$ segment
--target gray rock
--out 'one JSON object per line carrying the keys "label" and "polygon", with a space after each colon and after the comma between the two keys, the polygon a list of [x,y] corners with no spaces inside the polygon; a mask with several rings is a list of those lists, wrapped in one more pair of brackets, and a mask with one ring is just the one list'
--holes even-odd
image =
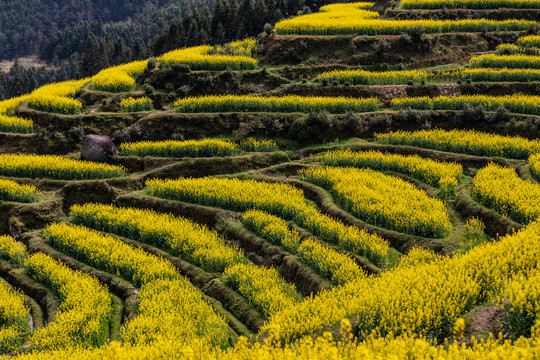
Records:
{"label": "gray rock", "polygon": [[119,151],[110,138],[106,136],[94,135],[87,135],[83,142],[81,153],[81,160],[96,162],[101,162],[103,163],[110,162],[112,156],[117,155]]}

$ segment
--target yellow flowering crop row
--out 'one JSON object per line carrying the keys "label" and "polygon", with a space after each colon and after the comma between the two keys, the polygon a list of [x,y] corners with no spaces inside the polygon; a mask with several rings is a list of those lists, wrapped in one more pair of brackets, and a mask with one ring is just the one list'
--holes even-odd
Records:
{"label": "yellow flowering crop row", "polygon": [[92,78],[92,85],[93,89],[101,91],[118,92],[126,92],[134,89],[136,83],[135,79],[130,76],[125,72],[119,71],[113,71],[106,69],[108,70],[103,70]]}
{"label": "yellow flowering crop row", "polygon": [[264,211],[256,210],[248,210],[242,216],[241,221],[246,228],[260,236],[274,245],[283,246],[285,249],[293,254],[297,253],[300,242],[300,236],[298,232],[289,228],[285,220]]}
{"label": "yellow flowering crop row", "polygon": [[118,92],[125,92],[133,90],[136,84],[134,77],[144,71],[147,66],[147,60],[143,60],[141,61],[137,61],[130,63],[116,66],[102,70],[96,75],[91,78],[92,86],[93,89],[101,91]]}
{"label": "yellow flowering crop row", "polygon": [[29,106],[35,110],[55,113],[68,114],[79,114],[82,110],[82,103],[70,97],[80,90],[83,85],[87,83],[90,79],[82,79],[49,84],[35,90],[32,93],[28,98]]}
{"label": "yellow flowering crop row", "polygon": [[499,303],[505,308],[505,325],[514,334],[529,337],[539,335],[531,332],[540,330],[538,327],[540,324],[540,272],[538,268],[533,268],[529,273],[521,274],[511,280],[499,299]]}
{"label": "yellow flowering crop row", "polygon": [[[244,54],[240,55],[224,55],[217,53],[210,45],[205,45],[201,46],[193,47],[182,49],[174,50],[165,54],[158,58],[158,60],[167,63],[186,64],[193,70],[217,70],[215,71],[225,70],[228,68],[235,70],[249,70],[254,69],[257,65],[257,60]],[[237,49],[242,47],[235,46]],[[250,47],[248,46],[243,48],[246,49]]]}
{"label": "yellow flowering crop row", "polygon": [[280,218],[263,211],[257,210],[249,210],[243,216],[241,220],[245,227],[262,237],[273,244],[282,246],[293,254],[297,254],[302,262],[314,268],[322,276],[330,280],[337,285],[341,285],[358,277],[363,276],[363,272],[351,258],[332,249],[320,243],[309,239],[303,241],[300,245],[300,235],[295,231],[289,229],[286,222]]}
{"label": "yellow flowering crop row", "polygon": [[174,141],[175,140],[155,141],[144,141],[132,143],[125,143],[121,145],[121,151],[122,155],[150,156],[167,157],[202,157],[225,156],[231,156],[237,154],[237,147],[234,143],[217,139],[204,139],[202,140]]}
{"label": "yellow flowering crop row", "polygon": [[465,312],[469,310],[480,295],[480,287],[464,270],[440,261],[414,267],[399,267],[391,271],[385,272],[379,277],[360,277],[341,286],[322,293],[314,298],[307,298],[300,304],[285,310],[271,318],[262,331],[276,327],[280,329],[279,337],[282,342],[287,343],[302,336],[319,332],[347,317],[361,320],[358,324],[358,334],[361,339],[383,337],[392,331],[397,335],[410,332],[426,336],[429,340],[436,339],[440,341],[451,335],[451,324]]}
{"label": "yellow flowering crop row", "polygon": [[99,346],[104,344],[107,336],[106,331],[106,326],[112,306],[112,301],[106,288],[99,283],[96,279],[88,275],[73,270],[42,253],[36,253],[29,256],[26,265],[28,274],[38,281],[49,287],[60,297],[61,303],[53,322],[42,328],[32,333],[31,340],[33,347],[40,350],[51,349],[57,349],[67,347],[82,347]]}
{"label": "yellow flowering crop row", "polygon": [[123,112],[133,112],[150,111],[154,110],[153,103],[151,99],[147,97],[137,98],[130,97],[120,102],[120,105]]}
{"label": "yellow flowering crop row", "polygon": [[15,109],[23,102],[28,100],[30,96],[31,95],[24,95],[22,96],[13,98],[1,101],[0,102],[0,114],[3,115],[7,115],[11,116],[15,114]]}
{"label": "yellow flowering crop row", "polygon": [[123,330],[123,339],[130,343],[149,343],[163,336],[168,337],[179,335],[187,342],[196,338],[207,339],[211,345],[223,346],[227,341],[227,326],[225,322],[203,298],[199,291],[193,288],[187,279],[179,275],[171,263],[159,257],[149,254],[138,248],[128,245],[117,239],[83,227],[63,224],[53,224],[46,228],[45,239],[63,252],[97,268],[123,277],[141,288],[138,297],[140,301],[139,316],[127,324]]}
{"label": "yellow flowering crop row", "polygon": [[235,247],[231,246],[215,232],[205,227],[186,219],[168,214],[162,214],[149,210],[144,210],[132,208],[118,208],[113,206],[100,204],[86,204],[84,205],[74,205],[71,209],[71,218],[73,222],[99,230],[108,232],[123,236],[164,249],[211,272],[223,272],[226,266],[245,262],[241,252]]}
{"label": "yellow flowering crop row", "polygon": [[401,7],[404,9],[441,9],[445,8],[468,9],[478,9],[476,10],[505,8],[518,9],[540,9],[540,2],[536,0],[485,0],[481,1],[477,0],[453,0],[449,1],[439,0],[401,0]]}
{"label": "yellow flowering crop row", "polygon": [[[276,345],[271,341],[250,343],[247,338],[241,336],[239,342],[235,347],[225,351],[218,351],[201,346],[199,341],[188,345],[175,339],[163,339],[150,346],[137,346],[123,345],[115,341],[101,348],[93,350],[75,349],[19,355],[14,358],[18,360],[69,360],[73,359],[84,360],[106,359],[127,360],[140,360],[152,358],[165,359],[182,358],[188,360],[303,360],[325,360],[329,359],[344,360],[378,360],[382,359],[403,360],[424,360],[428,359],[447,360],[465,359],[470,360],[502,359],[509,360],[537,360],[540,344],[537,337],[529,339],[523,338],[514,343],[492,339],[480,341],[473,340],[470,346],[464,345],[460,342],[450,342],[444,345],[435,345],[425,339],[412,336],[387,337],[363,342],[350,341],[347,322],[343,321],[344,326],[339,330],[341,334],[334,336],[330,331],[315,337],[310,337],[286,346]],[[278,333],[281,329],[273,329],[273,333]]]}
{"label": "yellow flowering crop row", "polygon": [[63,97],[42,95],[38,97],[31,97],[29,100],[29,106],[34,109],[40,111],[70,115],[80,114],[82,110],[82,103],[78,100],[67,97]]}
{"label": "yellow flowering crop row", "polygon": [[40,193],[38,189],[32,185],[21,185],[14,181],[0,178],[0,201],[30,202],[34,202],[36,200],[36,196]]}
{"label": "yellow flowering crop row", "polygon": [[483,54],[471,58],[468,65],[473,68],[509,68],[532,69],[540,69],[540,57],[535,55],[515,54],[506,55],[492,54]]}
{"label": "yellow flowering crop row", "polygon": [[80,179],[88,179],[107,178],[125,176],[127,172],[123,167],[71,159],[53,155],[0,154],[0,175],[15,177],[44,178],[67,180]]}
{"label": "yellow flowering crop row", "polygon": [[344,113],[348,111],[361,112],[370,112],[379,110],[380,106],[379,100],[375,98],[322,97],[311,96],[307,97],[293,95],[281,96],[283,97],[273,96],[267,97],[252,95],[222,95],[218,96],[207,96],[183,98],[176,101],[172,106],[179,112],[190,113],[215,112],[309,112],[326,110],[331,113]]}
{"label": "yellow flowering crop row", "polygon": [[494,209],[498,212],[522,224],[526,224],[537,219],[540,215],[540,185],[526,180],[521,180],[513,168],[502,167],[493,163],[478,171],[473,181],[474,186],[472,192],[473,197],[486,206]]}
{"label": "yellow flowering crop row", "polygon": [[2,115],[0,113],[0,132],[17,133],[34,133],[34,121],[18,117]]}
{"label": "yellow flowering crop row", "polygon": [[149,345],[155,349],[155,342],[165,339],[172,339],[184,345],[190,345],[197,342],[202,343],[200,347],[209,348],[229,348],[227,324],[223,318],[218,315],[210,304],[204,299],[199,291],[189,284],[187,280],[161,278],[142,285],[138,295],[139,305],[139,312],[137,317],[127,323],[122,330],[122,336],[124,344],[135,345]]}
{"label": "yellow flowering crop row", "polygon": [[63,97],[67,97],[74,96],[87,82],[88,84],[89,79],[83,79],[79,80],[72,80],[56,83],[45,85],[33,91],[31,94],[32,97],[51,96]]}
{"label": "yellow flowering crop row", "polygon": [[25,300],[23,295],[11,289],[7,284],[0,280],[0,354],[2,354],[16,350],[20,346],[22,345],[22,339],[21,332],[29,331],[30,321],[29,311],[25,304]]}
{"label": "yellow flowering crop row", "polygon": [[[441,162],[427,158],[423,158],[417,155],[408,156],[374,151],[359,151],[355,152],[350,150],[337,150],[323,153],[314,157],[314,161],[320,161],[326,165],[333,166],[365,168],[370,168],[381,171],[393,171],[403,173],[425,182],[430,185],[438,187],[452,183],[456,183],[462,177],[463,171],[462,165],[452,162]],[[442,180],[448,178],[450,180]]]}
{"label": "yellow flowering crop row", "polygon": [[11,236],[4,235],[0,235],[0,259],[6,260],[11,262],[19,266],[23,265],[26,259],[26,249],[24,245],[20,242],[16,242]]}
{"label": "yellow flowering crop row", "polygon": [[534,154],[530,156],[528,161],[530,166],[531,173],[536,177],[540,179],[540,153],[538,154]]}
{"label": "yellow flowering crop row", "polygon": [[452,228],[448,212],[444,204],[441,200],[429,197],[426,193],[410,183],[399,178],[368,169],[320,167],[314,167],[299,171],[302,180],[310,182],[330,190],[340,204],[359,218],[374,225],[409,234],[435,238],[442,238],[449,234]]}
{"label": "yellow flowering crop row", "polygon": [[[222,272],[229,277],[228,284],[241,293],[267,315],[279,308],[298,300],[298,296],[293,288],[286,284],[273,269],[252,269],[239,250],[230,246],[214,232],[209,230],[205,227],[184,219],[167,214],[159,214],[153,211],[130,208],[117,208],[109,205],[93,204],[74,205],[71,210],[71,217],[74,222],[97,229],[125,236],[169,250],[175,255],[180,255],[190,261],[210,271]],[[128,254],[123,245],[120,249],[122,253]],[[272,289],[282,291],[279,296]],[[135,342],[135,335],[128,337]],[[143,326],[137,321],[135,326]]]}
{"label": "yellow flowering crop row", "polygon": [[512,95],[497,96],[475,95],[447,96],[439,96],[434,98],[428,97],[394,98],[391,103],[392,108],[396,110],[411,108],[421,110],[462,110],[466,104],[477,106],[482,105],[487,111],[494,111],[501,107],[504,107],[513,113],[517,113],[535,115],[540,115],[540,97],[520,94],[514,94]]}
{"label": "yellow flowering crop row", "polygon": [[[29,95],[25,95],[18,97],[0,101],[0,115],[14,115],[15,109],[23,102],[27,101],[39,103],[41,98],[45,99],[44,104],[46,105],[49,100],[53,104],[57,102],[62,103],[70,101],[68,100],[64,101],[63,99],[57,100],[51,99],[51,97],[68,97],[75,95],[76,92],[80,90],[83,85],[89,81],[89,79],[83,79],[81,80],[75,80],[67,81],[45,85],[35,90]],[[38,109],[44,111],[46,110]]]}
{"label": "yellow flowering crop row", "polygon": [[470,80],[476,82],[508,82],[512,81],[519,82],[540,81],[540,69],[491,69],[479,68],[477,69],[468,69],[451,71],[431,72],[420,70],[387,71],[377,72],[362,70],[336,70],[323,73],[319,77],[329,79],[331,82],[336,81],[340,83],[347,83],[355,85],[379,85],[408,84],[409,81],[418,82],[424,81],[432,83],[449,82],[454,82],[458,80]]}
{"label": "yellow flowering crop row", "polygon": [[258,182],[253,180],[247,180],[220,178],[201,178],[197,179],[181,178],[177,180],[150,180],[146,182],[148,194],[169,199],[225,208],[233,211],[242,212],[252,209],[262,210],[289,220],[293,220],[325,241],[339,246],[347,250],[365,256],[378,263],[388,255],[388,242],[375,235],[369,234],[364,230],[354,227],[346,226],[340,222],[322,214],[315,208],[307,203],[301,191],[288,184]]}
{"label": "yellow flowering crop row", "polygon": [[540,49],[535,48],[521,47],[517,45],[513,44],[504,43],[497,46],[496,49],[495,53],[501,55],[523,54],[528,55],[534,55],[536,56],[540,55]]}
{"label": "yellow flowering crop row", "polygon": [[327,246],[319,242],[312,239],[306,239],[299,245],[298,253],[301,261],[311,266],[322,276],[330,280],[336,285],[342,285],[365,276],[364,272],[360,269],[353,259],[346,255],[335,251]]}
{"label": "yellow flowering crop row", "polygon": [[20,329],[16,326],[4,327],[0,326],[0,354],[4,354],[16,350],[22,345]]}
{"label": "yellow flowering crop row", "polygon": [[278,22],[275,27],[278,34],[289,35],[341,35],[346,34],[369,35],[397,35],[408,32],[417,27],[421,27],[428,33],[468,32],[493,31],[520,31],[527,30],[536,23],[532,21],[514,20],[497,21],[484,19],[444,20],[404,20],[378,19],[379,13],[365,10],[365,3],[351,3],[349,4],[334,4],[321,7],[319,12],[296,17]]}
{"label": "yellow flowering crop row", "polygon": [[420,265],[424,264],[428,264],[433,262],[439,259],[440,261],[440,255],[436,254],[433,250],[429,249],[421,248],[423,247],[414,246],[408,253],[400,258],[397,266],[404,268],[406,267],[413,268]]}
{"label": "yellow flowering crop row", "polygon": [[239,148],[244,151],[253,152],[271,152],[277,150],[278,146],[276,142],[271,140],[260,139],[250,138],[240,140],[239,144]]}
{"label": "yellow flowering crop row", "polygon": [[523,47],[532,48],[540,48],[540,35],[527,35],[529,36],[524,36],[517,39],[516,44]]}
{"label": "yellow flowering crop row", "polygon": [[99,269],[118,275],[138,286],[155,279],[164,278],[173,279],[177,277],[177,272],[171,263],[126,244],[119,240],[81,226],[72,226],[64,224],[53,224],[47,227],[44,237],[53,246],[68,255]]}
{"label": "yellow flowering crop row", "polygon": [[531,154],[540,152],[540,141],[536,140],[530,140],[516,136],[514,137],[490,134],[473,130],[455,130],[447,131],[439,129],[434,130],[404,131],[391,132],[383,134],[374,134],[378,141],[385,144],[404,145],[408,145],[444,151],[468,154],[482,156],[496,156],[520,159],[527,159]]}
{"label": "yellow flowering crop row", "polygon": [[530,273],[522,274],[511,280],[499,299],[499,303],[505,310],[505,326],[515,335],[530,337],[532,329],[536,322],[540,320],[540,271],[534,268]]}
{"label": "yellow flowering crop row", "polygon": [[249,300],[249,302],[262,312],[265,317],[269,317],[301,301],[301,297],[296,291],[295,287],[287,283],[274,268],[259,267],[251,264],[239,264],[228,267],[224,272],[226,284],[233,289],[236,290]]}
{"label": "yellow flowering crop row", "polygon": [[[533,222],[524,230],[505,237],[496,242],[479,245],[463,255],[442,258],[412,267],[401,267],[382,273],[380,277],[372,277],[360,278],[344,285],[322,293],[314,298],[307,298],[301,303],[285,310],[271,318],[262,330],[277,329],[278,340],[287,343],[304,335],[315,334],[336,324],[342,319],[348,317],[359,320],[358,331],[361,338],[372,337],[372,341],[382,341],[376,338],[392,332],[396,336],[402,333],[419,334],[425,336],[427,340],[435,338],[441,341],[451,336],[453,324],[475,304],[494,298],[502,292],[508,280],[537,266],[540,255],[540,222]],[[468,351],[473,359],[474,349]]]}
{"label": "yellow flowering crop row", "polygon": [[215,46],[207,53],[211,54],[224,55],[245,56],[250,57],[254,55],[256,47],[257,40],[253,38],[246,38],[246,39],[234,41],[226,44],[222,46]]}

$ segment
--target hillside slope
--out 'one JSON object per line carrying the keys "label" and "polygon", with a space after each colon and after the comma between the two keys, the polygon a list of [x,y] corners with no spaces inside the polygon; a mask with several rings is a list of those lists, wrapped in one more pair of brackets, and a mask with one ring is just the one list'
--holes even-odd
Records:
{"label": "hillside slope", "polygon": [[534,0],[509,0],[503,5],[514,10],[515,18],[483,17],[485,9],[499,11],[500,1],[459,0],[453,7],[480,14],[443,20],[436,14],[449,11],[440,0],[404,0],[385,13],[386,3],[339,3],[322,7],[319,12],[283,20],[257,37],[216,46],[205,45],[168,51],[161,56],[108,68],[89,78],[44,86],[30,94],[0,102],[0,289],[5,295],[0,304],[0,352],[24,359],[67,358],[328,359],[487,359],[536,358],[539,351],[540,285],[540,47],[539,22],[518,15],[539,6]]}

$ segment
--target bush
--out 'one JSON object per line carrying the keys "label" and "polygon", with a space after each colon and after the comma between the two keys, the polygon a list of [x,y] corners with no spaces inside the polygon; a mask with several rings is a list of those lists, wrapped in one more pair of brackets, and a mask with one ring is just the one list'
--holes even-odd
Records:
{"label": "bush", "polygon": [[327,142],[333,138],[332,134],[336,126],[336,120],[326,111],[322,111],[317,113],[311,113],[306,117],[299,118],[293,121],[289,130],[289,137],[303,143]]}
{"label": "bush", "polygon": [[271,35],[273,28],[273,26],[268,23],[266,23],[263,28],[264,32],[268,35]]}
{"label": "bush", "polygon": [[189,65],[180,63],[172,63],[171,65],[171,69],[173,72],[180,73],[190,73],[191,71],[191,69]]}
{"label": "bush", "polygon": [[384,39],[379,39],[378,41],[374,43],[373,47],[376,52],[378,55],[382,55],[383,54],[391,49],[391,43]]}
{"label": "bush", "polygon": [[157,63],[155,58],[153,57],[151,57],[148,61],[147,66],[147,70],[149,71],[153,70],[157,67]]}
{"label": "bush", "polygon": [[485,107],[481,105],[475,106],[466,103],[461,111],[457,112],[456,117],[456,121],[460,124],[465,126],[472,123],[484,123],[488,120]]}

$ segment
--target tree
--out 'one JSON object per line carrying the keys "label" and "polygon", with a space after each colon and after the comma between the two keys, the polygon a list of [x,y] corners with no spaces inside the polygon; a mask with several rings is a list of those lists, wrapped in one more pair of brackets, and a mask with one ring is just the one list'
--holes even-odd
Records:
{"label": "tree", "polygon": [[0,100],[4,100],[8,98],[8,88],[6,79],[4,73],[1,73],[0,76]]}
{"label": "tree", "polygon": [[10,94],[11,97],[15,97],[20,96],[26,93],[26,86],[25,86],[23,77],[21,74],[17,74],[13,79],[11,87]]}
{"label": "tree", "polygon": [[131,50],[131,60],[139,60],[144,58],[146,54],[146,50],[142,44],[140,39],[137,39],[134,44]]}
{"label": "tree", "polygon": [[96,65],[99,71],[100,70],[109,67],[110,65],[109,59],[107,51],[106,44],[103,40],[99,45],[99,49],[96,61]]}
{"label": "tree", "polygon": [[125,62],[126,47],[124,42],[123,40],[119,38],[115,43],[114,47],[112,52],[110,61],[112,65],[117,65],[122,63]]}
{"label": "tree", "polygon": [[97,73],[96,58],[96,47],[94,41],[92,37],[88,37],[85,47],[79,66],[78,73],[79,77],[86,77],[91,76]]}
{"label": "tree", "polygon": [[237,21],[239,25],[238,27],[238,31],[236,35],[237,38],[247,37],[251,34],[253,34],[255,30],[253,25],[255,20],[254,5],[252,0],[242,0],[239,7],[237,17]]}

